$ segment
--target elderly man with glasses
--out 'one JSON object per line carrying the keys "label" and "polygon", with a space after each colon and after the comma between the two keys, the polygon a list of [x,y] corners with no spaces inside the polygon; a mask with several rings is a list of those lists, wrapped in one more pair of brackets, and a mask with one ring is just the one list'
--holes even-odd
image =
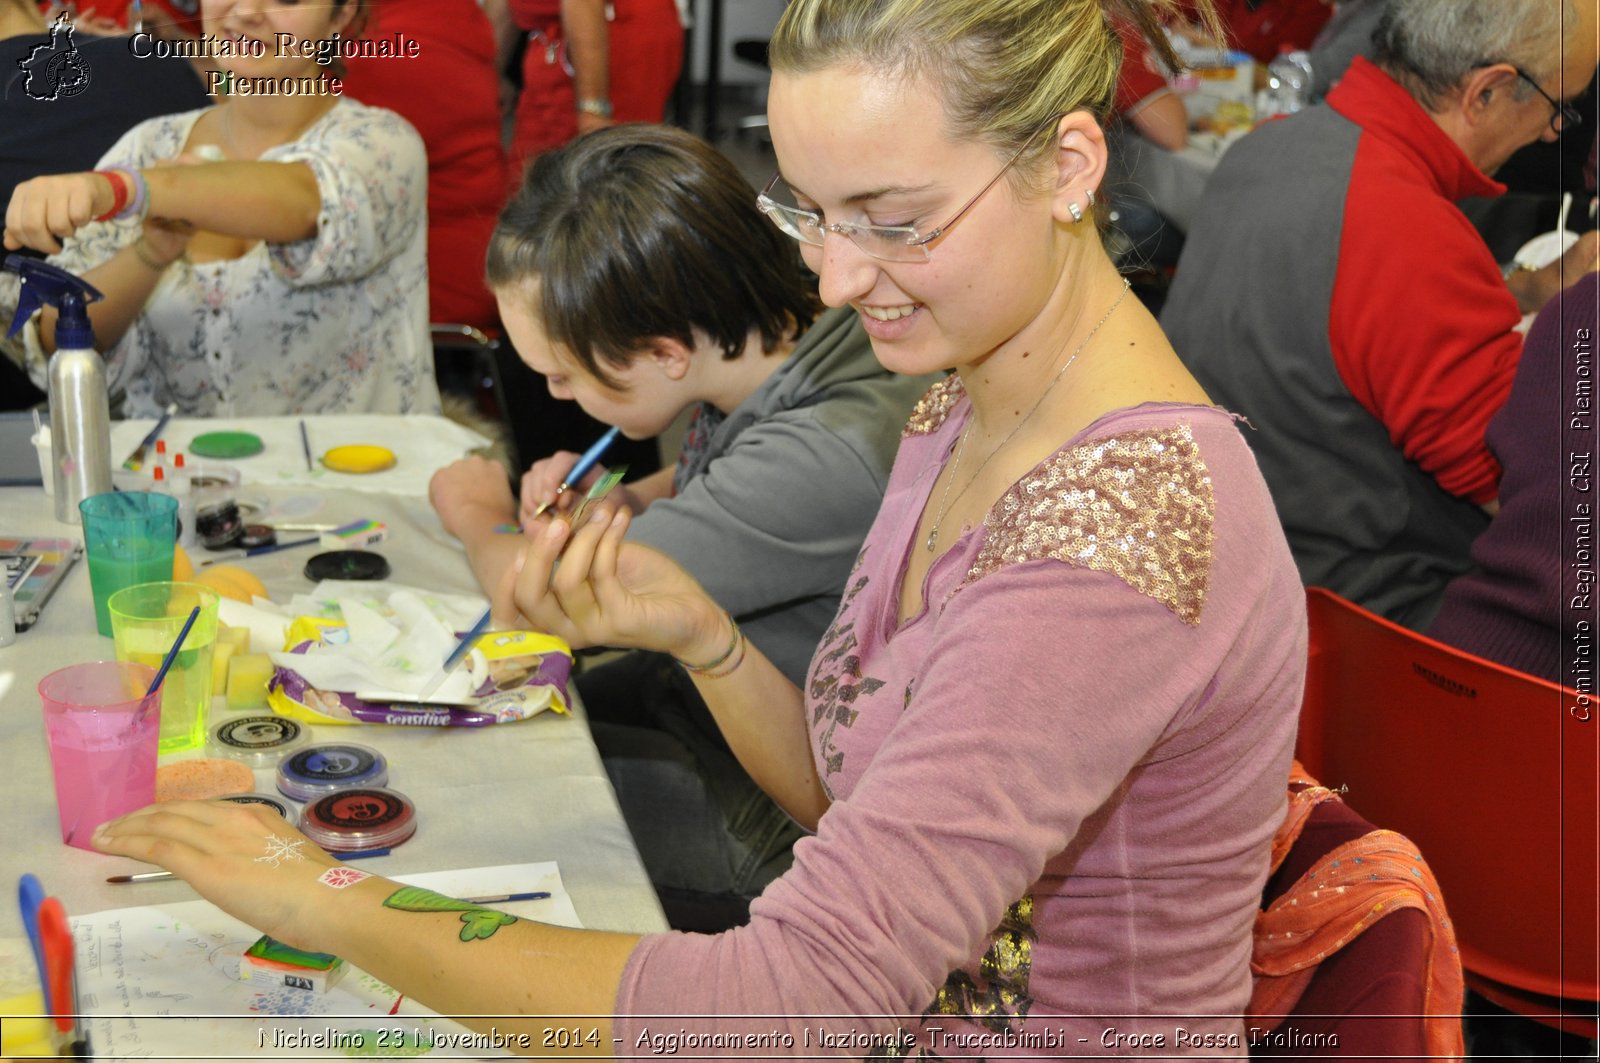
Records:
{"label": "elderly man with glasses", "polygon": [[1400,623],[1422,629],[1433,617],[1446,582],[1471,567],[1470,546],[1496,507],[1500,470],[1484,441],[1485,428],[1508,394],[1522,347],[1518,321],[1594,265],[1600,240],[1591,232],[1547,269],[1507,276],[1454,201],[1504,192],[1490,176],[1518,149],[1538,139],[1554,139],[1578,121],[1567,101],[1584,93],[1597,63],[1595,0],[1391,0],[1373,38],[1374,60],[1357,59],[1323,104],[1257,130],[1227,153],[1206,189],[1204,216],[1192,228],[1161,320],[1177,351],[1215,400],[1249,419],[1253,445],[1306,584],[1326,586]]}

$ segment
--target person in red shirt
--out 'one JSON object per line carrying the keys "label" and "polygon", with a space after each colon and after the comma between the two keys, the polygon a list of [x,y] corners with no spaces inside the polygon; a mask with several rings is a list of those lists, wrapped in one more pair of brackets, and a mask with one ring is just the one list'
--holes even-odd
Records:
{"label": "person in red shirt", "polygon": [[1329,0],[1221,0],[1217,6],[1226,31],[1228,48],[1247,53],[1259,63],[1268,63],[1283,50],[1308,50],[1333,11]]}
{"label": "person in red shirt", "polygon": [[1600,236],[1587,232],[1562,259],[1541,270],[1503,277],[1493,255],[1455,201],[1505,192],[1492,176],[1516,150],[1538,139],[1554,140],[1569,122],[1567,101],[1583,92],[1596,68],[1595,6],[1534,0],[1498,0],[1463,20],[1458,0],[1391,0],[1375,36],[1375,62],[1358,57],[1322,104],[1261,126],[1229,149],[1206,186],[1206,209],[1190,229],[1161,320],[1175,347],[1214,399],[1250,419],[1254,446],[1306,584],[1326,587],[1407,627],[1426,628],[1447,583],[1471,567],[1470,547],[1497,506],[1501,470],[1484,440],[1487,425],[1506,400],[1521,352],[1520,316],[1549,300],[1567,279],[1595,268]]}
{"label": "person in red shirt", "polygon": [[417,43],[416,58],[351,58],[346,62],[345,93],[365,103],[394,110],[408,120],[422,136],[428,155],[428,246],[430,317],[432,321],[467,324],[492,333],[500,327],[494,298],[483,282],[483,266],[489,239],[506,192],[507,165],[502,146],[493,35],[488,19],[475,0],[382,0],[365,35],[385,40],[398,33]]}
{"label": "person in red shirt", "polygon": [[510,150],[512,178],[517,179],[528,161],[542,152],[563,146],[579,134],[619,122],[661,122],[682,63],[683,35],[675,0],[484,0],[484,8],[494,22],[503,66],[514,52],[518,36],[526,36],[521,71],[523,85],[516,101]]}
{"label": "person in red shirt", "polygon": [[1187,143],[1187,111],[1181,98],[1171,90],[1164,69],[1149,43],[1135,25],[1120,21],[1116,27],[1122,40],[1123,59],[1113,103],[1116,113],[1153,144],[1171,151],[1181,150]]}

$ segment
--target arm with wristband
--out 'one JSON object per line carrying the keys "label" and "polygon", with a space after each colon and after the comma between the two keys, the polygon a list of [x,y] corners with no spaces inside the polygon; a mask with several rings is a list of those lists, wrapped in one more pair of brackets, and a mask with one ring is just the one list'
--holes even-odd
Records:
{"label": "arm with wristband", "polygon": [[507,575],[500,597],[509,597],[531,625],[580,645],[605,645],[652,650],[672,655],[687,671],[741,765],[771,798],[799,823],[812,830],[830,803],[818,777],[806,728],[801,691],[756,647],[748,644],[729,615],[676,563],[656,550],[624,540],[632,514],[626,509],[599,503],[580,527],[572,530],[564,519],[552,521],[538,536],[530,537]]}
{"label": "arm with wristband", "polygon": [[[291,242],[315,234],[320,200],[312,169],[302,163],[225,162],[147,166],[109,165],[92,172],[45,176],[18,185],[5,214],[4,246],[8,251],[28,247],[54,255],[61,253],[69,237],[81,242],[99,224],[142,225],[139,235],[90,268],[74,270],[106,295],[89,309],[96,336],[103,349],[115,345],[137,317],[167,268],[185,253],[191,234],[200,229],[246,239]],[[54,350],[54,312],[46,310],[39,321],[39,338],[45,350]]]}

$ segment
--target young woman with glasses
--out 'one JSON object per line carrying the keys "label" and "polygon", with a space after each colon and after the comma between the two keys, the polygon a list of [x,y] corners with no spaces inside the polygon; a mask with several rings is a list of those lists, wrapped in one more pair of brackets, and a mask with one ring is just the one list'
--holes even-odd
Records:
{"label": "young woman with glasses", "polygon": [[314,867],[266,875],[250,866],[262,843],[239,825],[203,830],[232,816],[204,805],[119,820],[98,836],[105,849],[164,861],[220,902],[270,931],[337,952],[440,1009],[605,1013],[601,1050],[641,1055],[670,1032],[681,1055],[722,1055],[733,1033],[767,1038],[768,1053],[1241,1054],[1252,928],[1285,793],[1305,661],[1303,593],[1261,478],[1231,417],[1210,405],[1106,257],[1091,205],[1106,162],[1101,122],[1114,92],[1120,47],[1099,4],[1077,0],[792,0],[774,37],[770,115],[780,174],[763,205],[797,239],[828,303],[855,309],[884,365],[909,374],[953,367],[908,422],[883,506],[803,688],[784,679],[695,584],[659,554],[623,541],[630,514],[603,510],[574,530],[556,522],[523,555],[514,598],[532,624],[579,638],[661,649],[682,661],[748,770],[813,836],[796,843],[794,867],[752,904],[750,925],[721,935],[601,936],[516,924],[486,942],[459,945],[449,919],[384,910],[393,883],[363,883],[322,903]]}

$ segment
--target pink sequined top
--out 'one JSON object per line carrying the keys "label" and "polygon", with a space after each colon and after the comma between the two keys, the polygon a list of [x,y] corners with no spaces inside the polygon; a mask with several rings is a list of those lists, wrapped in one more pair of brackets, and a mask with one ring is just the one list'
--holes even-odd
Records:
{"label": "pink sequined top", "polygon": [[833,801],[814,836],[796,844],[794,867],[752,904],[750,925],[718,936],[667,934],[644,939],[628,963],[616,1003],[618,1053],[713,1057],[741,1050],[978,1054],[1236,1054],[1245,1046],[1251,933],[1284,796],[1307,656],[1303,592],[1262,478],[1230,415],[1214,408],[1154,403],[1105,415],[1023,478],[928,571],[922,613],[897,623],[898,588],[930,490],[971,408],[956,377],[934,386],[911,417],[880,512],[809,674],[805,703],[818,772]]}

